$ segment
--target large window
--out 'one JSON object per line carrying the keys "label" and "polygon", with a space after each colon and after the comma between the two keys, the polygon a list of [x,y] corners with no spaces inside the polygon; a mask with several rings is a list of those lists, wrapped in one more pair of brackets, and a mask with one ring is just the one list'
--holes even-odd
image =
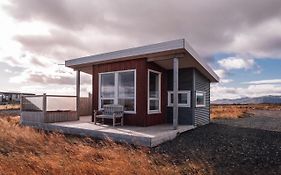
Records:
{"label": "large window", "polygon": [[206,102],[206,97],[205,92],[200,91],[196,91],[196,107],[205,107],[206,103],[205,100]]}
{"label": "large window", "polygon": [[161,78],[161,74],[162,73],[150,70],[148,72],[148,108],[148,112],[149,114],[153,113],[157,113],[161,112]]}
{"label": "large window", "polygon": [[[190,91],[178,91],[178,106],[181,107],[190,107]],[[174,96],[173,95],[173,91],[169,91],[168,94],[168,106],[172,107],[173,105],[173,100]]]}
{"label": "large window", "polygon": [[125,70],[127,71],[122,71],[106,73],[101,73],[100,76],[100,93],[99,108],[102,109],[103,105],[110,104],[119,104],[124,106],[124,108],[125,112],[130,113],[135,113],[136,111],[136,85],[135,70]]}
{"label": "large window", "polygon": [[105,74],[101,74],[100,83],[100,106],[102,109],[103,105],[111,104],[114,104],[115,94],[115,74],[113,73],[107,73]]}
{"label": "large window", "polygon": [[126,112],[127,111],[136,111],[134,110],[135,98],[135,75],[134,77],[135,72],[134,71],[130,71],[128,72],[119,72],[118,75],[118,104],[122,104],[124,107]]}

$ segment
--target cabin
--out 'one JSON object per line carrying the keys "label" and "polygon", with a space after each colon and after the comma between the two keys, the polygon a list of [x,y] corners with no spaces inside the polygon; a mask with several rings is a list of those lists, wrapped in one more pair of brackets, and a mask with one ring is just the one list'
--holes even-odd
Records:
{"label": "cabin", "polygon": [[[109,139],[118,142],[125,142],[131,144],[152,147],[156,146],[166,141],[171,140],[178,136],[179,134],[210,122],[210,83],[218,82],[219,78],[203,59],[195,52],[185,39],[180,39],[171,41],[122,50],[107,53],[72,59],[65,62],[66,66],[76,71],[76,95],[72,96],[60,95],[52,95],[46,94],[40,95],[22,96],[21,103],[21,113],[20,124],[35,127],[35,128],[75,135],[85,136],[102,139]],[[83,99],[80,95],[80,81],[81,71],[91,76],[92,80],[92,93],[89,98]],[[104,115],[97,114],[104,109]],[[114,125],[119,118],[117,122],[120,126]],[[102,122],[95,120],[102,119]],[[111,123],[105,120],[111,120]],[[113,115],[109,115],[113,111]]]}
{"label": "cabin", "polygon": [[12,92],[0,92],[0,105],[11,104],[20,104],[20,102],[21,96],[28,95],[36,95],[34,94],[28,93]]}
{"label": "cabin", "polygon": [[[171,41],[106,53],[77,58],[65,61],[66,66],[76,71],[76,98],[80,99],[80,71],[92,76],[92,110],[102,110],[104,105],[113,104],[118,104],[124,106],[124,124],[131,126],[140,126],[144,127],[168,123],[172,124],[175,129],[180,125],[191,125],[195,126],[208,124],[210,121],[210,83],[218,82],[219,78],[212,69],[208,66],[207,62],[198,55],[185,39],[181,39]],[[79,100],[77,100],[77,114],[79,119]]]}

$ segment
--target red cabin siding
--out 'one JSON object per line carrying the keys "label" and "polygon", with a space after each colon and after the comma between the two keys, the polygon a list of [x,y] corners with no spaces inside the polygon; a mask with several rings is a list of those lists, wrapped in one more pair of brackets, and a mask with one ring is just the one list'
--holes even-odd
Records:
{"label": "red cabin siding", "polygon": [[[158,124],[166,122],[166,117],[167,95],[167,75],[165,70],[153,63],[147,63],[145,58],[141,59],[138,59],[127,61],[118,62],[95,65],[93,67],[93,78],[92,82],[93,92],[93,109],[98,111],[99,79],[99,73],[116,71],[132,69],[136,69],[136,114],[125,114],[125,125],[129,125],[146,126]],[[148,93],[147,89],[148,77],[148,68],[157,71],[162,72],[161,83],[161,113],[157,114],[147,114],[147,101]]]}

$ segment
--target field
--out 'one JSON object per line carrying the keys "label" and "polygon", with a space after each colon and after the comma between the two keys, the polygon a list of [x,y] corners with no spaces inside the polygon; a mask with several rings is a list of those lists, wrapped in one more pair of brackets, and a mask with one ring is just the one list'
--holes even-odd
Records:
{"label": "field", "polygon": [[19,110],[20,109],[20,105],[18,104],[9,104],[7,105],[0,105],[0,110]]}
{"label": "field", "polygon": [[[151,149],[122,144],[114,143],[110,141],[101,141],[88,138],[84,138],[53,133],[47,133],[27,127],[23,127],[19,125],[19,117],[5,115],[0,118],[0,174],[111,174],[220,174],[272,174],[280,172],[281,168],[281,134],[278,132],[236,127],[214,123],[196,129],[183,134],[173,141],[165,143],[155,148]],[[258,105],[252,106],[228,105],[230,106],[212,106],[212,118],[236,118],[249,113],[255,108],[262,109],[281,110],[278,106]],[[227,117],[223,113],[231,114],[235,111],[236,116]]]}
{"label": "field", "polygon": [[109,141],[102,142],[87,138],[81,138],[61,135],[61,134],[46,133],[27,127],[20,127],[18,124],[18,117],[5,117],[0,120],[0,174],[6,172],[3,174],[173,174],[177,173],[177,169],[172,164],[164,163],[161,165],[157,165],[149,155],[149,150],[142,148],[137,148],[127,145],[116,144]]}
{"label": "field", "polygon": [[281,111],[281,105],[275,104],[277,105],[271,104],[251,104],[247,105],[211,105],[211,119],[232,119],[248,117],[254,116],[253,115],[252,111],[255,110],[266,110]]}

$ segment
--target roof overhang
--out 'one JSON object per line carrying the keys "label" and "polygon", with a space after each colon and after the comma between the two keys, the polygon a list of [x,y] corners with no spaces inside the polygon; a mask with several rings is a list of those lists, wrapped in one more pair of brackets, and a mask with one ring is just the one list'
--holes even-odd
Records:
{"label": "roof overhang", "polygon": [[180,68],[184,68],[195,67],[205,76],[212,82],[218,82],[219,78],[213,70],[209,66],[206,61],[199,57],[199,56],[189,44],[184,39],[180,39],[156,44],[149,45],[117,51],[95,55],[88,56],[69,60],[65,61],[65,65],[76,70],[79,70],[86,73],[92,74],[92,66],[95,65],[128,60],[142,58],[146,58],[148,62],[154,62],[162,67],[166,69],[173,69],[172,58],[179,57]]}

